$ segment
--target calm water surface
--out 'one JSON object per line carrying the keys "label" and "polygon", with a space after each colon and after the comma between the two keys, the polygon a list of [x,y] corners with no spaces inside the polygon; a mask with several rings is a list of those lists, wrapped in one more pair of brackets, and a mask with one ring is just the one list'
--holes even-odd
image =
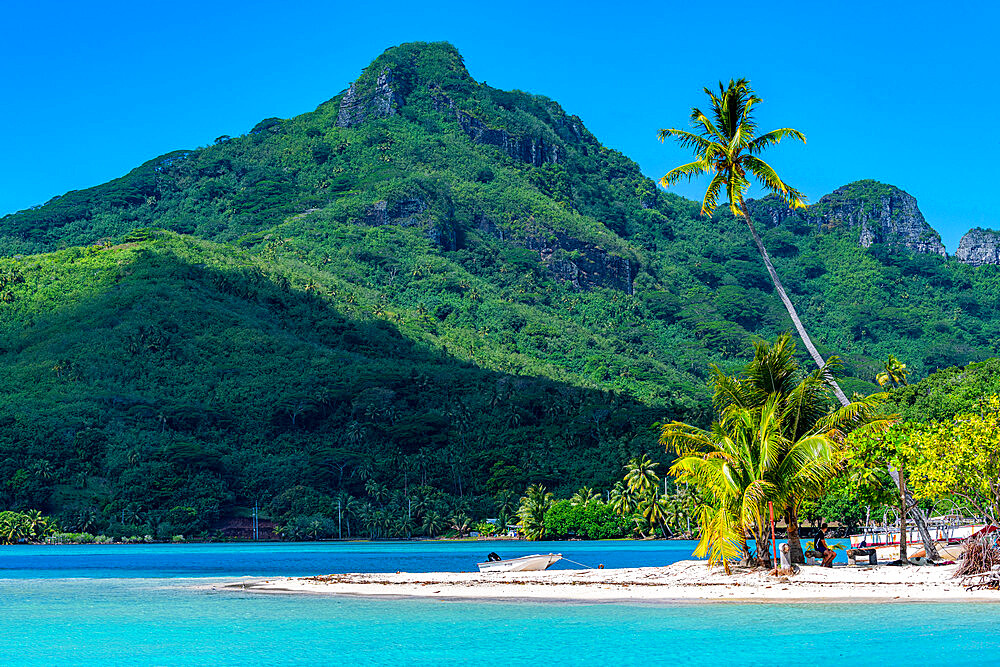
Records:
{"label": "calm water surface", "polygon": [[[603,564],[609,568],[664,565],[690,558],[696,541],[676,541],[514,542],[474,542],[419,541],[415,542],[344,542],[297,543],[110,545],[63,545],[0,547],[0,577],[12,578],[73,577],[192,577],[298,575],[350,572],[382,572],[475,571],[477,562],[485,560],[488,553],[495,551],[506,557],[554,552],[593,567]],[[577,568],[569,562],[559,562],[552,569]]]}
{"label": "calm water surface", "polygon": [[[512,665],[612,664],[745,665],[866,663],[923,664],[930,660],[967,665],[1000,664],[1000,605],[972,604],[895,605],[891,604],[781,605],[693,604],[680,605],[511,603],[365,599],[248,594],[211,588],[232,577],[359,570],[469,570],[484,551],[483,543],[331,544],[283,545],[179,545],[0,548],[0,664],[72,664],[234,665],[239,664],[427,664],[458,663]],[[493,543],[484,547],[506,555],[553,550],[590,565],[595,560],[609,566],[661,564],[688,557],[692,544],[666,543],[601,542],[520,545]]]}

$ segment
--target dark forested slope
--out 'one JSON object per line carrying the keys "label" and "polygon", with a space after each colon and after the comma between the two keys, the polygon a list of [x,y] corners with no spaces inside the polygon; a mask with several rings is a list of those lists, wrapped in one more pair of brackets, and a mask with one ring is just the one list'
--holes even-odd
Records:
{"label": "dark forested slope", "polygon": [[482,514],[495,511],[491,501],[479,499],[538,480],[556,487],[578,479],[607,485],[618,471],[609,464],[643,450],[648,425],[663,415],[625,396],[484,370],[401,334],[396,324],[335,303],[324,278],[286,265],[262,262],[240,251],[162,233],[139,242],[38,256],[19,266],[13,301],[4,309],[2,346],[4,406],[0,416],[0,506],[55,508],[70,527],[102,527],[129,534],[156,531],[165,536],[205,530],[252,499],[271,500],[285,492],[306,493],[302,488],[363,496],[387,487],[435,497],[442,492],[456,496],[458,507]]}

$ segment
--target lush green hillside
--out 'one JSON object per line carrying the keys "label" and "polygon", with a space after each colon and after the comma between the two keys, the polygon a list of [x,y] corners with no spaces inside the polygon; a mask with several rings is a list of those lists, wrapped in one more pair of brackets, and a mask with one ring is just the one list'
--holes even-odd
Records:
{"label": "lush green hillside", "polygon": [[[752,337],[771,337],[790,325],[742,225],[723,213],[710,221],[697,216],[698,204],[658,190],[627,157],[603,147],[579,120],[545,97],[493,89],[472,80],[451,45],[418,43],[392,48],[373,62],[350,89],[296,119],[265,119],[243,137],[221,137],[211,146],[155,158],[121,178],[0,220],[0,340],[7,400],[0,409],[0,507],[54,509],[73,527],[168,533],[205,530],[261,498],[274,518],[330,513],[337,492],[367,500],[355,511],[400,520],[419,484],[417,523],[427,512],[493,514],[528,482],[541,481],[565,494],[584,484],[607,487],[630,455],[657,449],[649,424],[674,417],[702,423],[708,413],[705,383],[710,362],[733,371],[743,364]],[[783,279],[823,352],[844,357],[848,390],[867,392],[887,353],[902,358],[917,375],[996,354],[1000,335],[997,266],[971,267],[934,254],[935,234],[905,206],[875,225],[880,203],[906,194],[871,181],[842,188],[802,215],[791,215],[766,200],[753,208]]]}
{"label": "lush green hillside", "polygon": [[315,500],[311,490],[382,496],[381,484],[435,500],[444,512],[460,509],[482,515],[496,511],[491,496],[507,488],[521,489],[530,479],[568,488],[578,480],[607,486],[619,472],[612,464],[645,448],[649,424],[663,415],[626,397],[553,382],[486,371],[400,333],[396,325],[349,306],[340,309],[329,295],[335,286],[315,274],[205,242],[163,233],[152,239],[110,247],[66,250],[2,268],[18,276],[2,325],[4,405],[0,425],[0,506],[57,508],[66,524],[82,529],[124,517],[126,525],[111,529],[132,534],[154,531],[165,536],[204,530],[255,498],[292,504]]}

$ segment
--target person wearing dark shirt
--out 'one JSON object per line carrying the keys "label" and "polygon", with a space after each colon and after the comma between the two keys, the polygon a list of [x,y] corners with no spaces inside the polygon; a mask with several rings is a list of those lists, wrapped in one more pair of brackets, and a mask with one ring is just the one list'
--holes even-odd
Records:
{"label": "person wearing dark shirt", "polygon": [[836,552],[828,547],[826,540],[826,535],[827,525],[823,524],[820,528],[819,536],[815,539],[815,551],[819,552],[822,556],[822,561],[821,565],[824,567],[833,568],[832,564],[836,557]]}

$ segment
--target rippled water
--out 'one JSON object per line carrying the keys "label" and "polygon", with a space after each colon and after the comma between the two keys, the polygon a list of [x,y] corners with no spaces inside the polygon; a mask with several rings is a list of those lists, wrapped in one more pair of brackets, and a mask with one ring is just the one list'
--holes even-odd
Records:
{"label": "rippled water", "polygon": [[[366,569],[467,569],[483,553],[483,543],[306,545],[158,545],[127,547],[22,547],[0,550],[0,654],[1,664],[150,664],[219,665],[254,664],[382,664],[415,665],[453,663],[510,665],[613,664],[741,665],[882,663],[901,665],[943,661],[965,665],[1000,664],[1000,604],[834,604],[812,605],[734,604],[581,604],[469,602],[248,594],[218,587],[234,575],[298,574]],[[609,564],[656,564],[688,556],[691,544],[613,542],[609,543],[560,543],[552,547],[586,563],[589,556]],[[506,554],[551,550],[548,545],[487,544],[487,548]]]}

